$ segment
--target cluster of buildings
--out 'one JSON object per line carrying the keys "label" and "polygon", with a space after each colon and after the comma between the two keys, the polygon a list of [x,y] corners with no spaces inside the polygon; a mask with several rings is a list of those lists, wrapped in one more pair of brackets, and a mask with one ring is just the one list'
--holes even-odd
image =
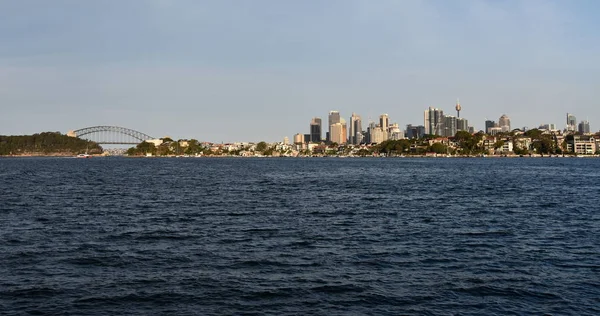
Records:
{"label": "cluster of buildings", "polygon": [[[294,135],[293,143],[298,144],[320,143],[322,142],[329,143],[358,145],[361,144],[373,144],[380,143],[387,140],[412,139],[422,138],[426,135],[436,135],[446,137],[452,137],[459,131],[465,131],[474,132],[474,128],[468,124],[468,120],[460,117],[460,112],[462,108],[458,99],[455,106],[456,112],[456,116],[452,115],[445,115],[443,110],[431,107],[424,111],[424,121],[423,125],[418,125],[408,124],[405,129],[401,129],[397,123],[391,123],[388,114],[381,114],[378,122],[369,121],[366,130],[363,130],[361,117],[353,112],[348,122],[340,115],[339,111],[329,111],[327,124],[324,128],[322,119],[318,117],[313,118],[310,123],[310,128],[309,133],[305,134],[299,133]],[[325,130],[325,138],[322,138],[323,130]],[[508,121],[510,127],[510,120],[506,117]]]}
{"label": "cluster of buildings", "polygon": [[325,138],[322,138],[323,125],[321,118],[316,117],[311,120],[309,134],[299,134],[294,135],[294,143],[298,144],[307,143],[321,143],[321,142],[341,144],[351,144],[356,145],[361,144],[380,143],[386,140],[391,139],[397,140],[404,138],[404,132],[397,123],[390,123],[389,115],[385,114],[381,115],[378,123],[374,122],[370,122],[366,130],[363,130],[361,117],[353,112],[348,123],[340,114],[339,111],[330,111],[328,117],[328,122],[325,134]]}
{"label": "cluster of buildings", "polygon": [[[476,132],[474,127],[469,125],[469,120],[459,117],[462,107],[458,99],[455,106],[456,115],[449,115],[439,108],[430,107],[424,111],[423,125],[408,124],[405,129],[401,129],[397,123],[391,123],[388,114],[382,114],[377,122],[369,121],[366,130],[363,130],[362,120],[360,116],[353,112],[348,122],[341,116],[339,111],[330,111],[328,116],[327,125],[324,126],[321,118],[315,117],[311,120],[309,133],[305,134],[299,133],[294,135],[293,144],[325,143],[330,144],[335,143],[340,145],[345,144],[357,145],[362,144],[376,144],[387,140],[410,139],[419,139],[428,135],[446,137],[454,137],[458,131],[467,131],[472,134]],[[560,131],[555,124],[542,124],[537,128],[543,131],[586,134],[590,134],[590,123],[586,120],[577,123],[576,118],[573,114],[567,113],[566,129]],[[485,128],[481,131],[492,136],[513,131],[510,118],[504,113],[497,121],[485,119]],[[520,130],[525,131],[529,129],[525,127]],[[325,131],[325,137],[322,136]]]}

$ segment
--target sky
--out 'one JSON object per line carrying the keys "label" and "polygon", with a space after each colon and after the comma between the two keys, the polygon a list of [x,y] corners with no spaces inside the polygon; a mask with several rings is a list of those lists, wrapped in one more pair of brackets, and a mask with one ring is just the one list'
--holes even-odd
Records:
{"label": "sky", "polygon": [[552,123],[563,129],[567,112],[574,113],[579,121],[589,119],[593,131],[600,129],[600,34],[600,0],[452,0],[237,0],[106,0],[92,1],[70,0],[0,0],[0,135],[31,134],[46,131],[67,131],[97,125],[114,125],[138,130],[154,137],[191,138],[214,142],[257,141],[280,141],[297,133],[308,133],[311,117],[321,117],[326,123],[328,111],[338,110],[347,121],[353,111],[362,116],[363,127],[384,113],[401,126],[423,123],[423,111],[431,105],[453,115],[457,97],[462,105],[461,115],[478,130],[483,128],[485,119],[497,120],[504,113],[511,118],[512,128]]}

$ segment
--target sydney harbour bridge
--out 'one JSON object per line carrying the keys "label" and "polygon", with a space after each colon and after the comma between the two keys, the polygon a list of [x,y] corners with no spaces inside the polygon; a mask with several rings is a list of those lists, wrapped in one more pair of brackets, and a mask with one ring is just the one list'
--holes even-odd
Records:
{"label": "sydney harbour bridge", "polygon": [[127,128],[115,126],[93,126],[71,131],[68,132],[67,136],[77,137],[95,142],[99,144],[130,145],[135,145],[148,140],[153,139],[153,137],[141,132]]}

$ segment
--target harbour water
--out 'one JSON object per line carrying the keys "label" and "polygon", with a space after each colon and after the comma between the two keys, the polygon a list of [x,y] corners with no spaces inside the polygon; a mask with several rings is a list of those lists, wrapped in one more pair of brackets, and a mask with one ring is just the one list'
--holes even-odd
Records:
{"label": "harbour water", "polygon": [[600,160],[567,158],[461,159],[332,159],[195,159],[191,158],[155,159],[97,158],[89,159],[32,158],[0,159],[0,314],[121,315],[548,315],[600,315]]}

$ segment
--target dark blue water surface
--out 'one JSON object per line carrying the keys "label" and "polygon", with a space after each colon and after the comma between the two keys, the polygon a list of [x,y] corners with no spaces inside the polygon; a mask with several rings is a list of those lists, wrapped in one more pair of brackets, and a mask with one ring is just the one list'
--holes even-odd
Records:
{"label": "dark blue water surface", "polygon": [[0,314],[123,315],[314,315],[600,315],[600,159],[556,158],[474,159],[147,159],[101,158],[87,159],[27,158],[0,160]]}

